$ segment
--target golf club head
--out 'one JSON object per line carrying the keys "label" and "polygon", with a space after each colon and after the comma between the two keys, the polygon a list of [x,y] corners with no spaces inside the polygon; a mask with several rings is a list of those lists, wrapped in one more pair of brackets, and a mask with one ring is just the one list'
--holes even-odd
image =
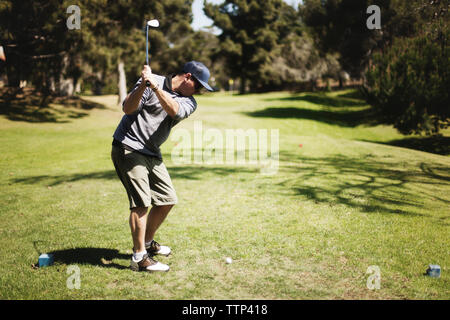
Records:
{"label": "golf club head", "polygon": [[148,26],[156,28],[159,27],[159,21],[156,19],[152,19],[154,20],[149,20],[147,23]]}

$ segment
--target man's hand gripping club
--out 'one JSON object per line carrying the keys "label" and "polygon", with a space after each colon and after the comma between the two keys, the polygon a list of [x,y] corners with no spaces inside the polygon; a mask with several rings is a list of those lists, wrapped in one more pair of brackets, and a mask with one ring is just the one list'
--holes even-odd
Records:
{"label": "man's hand gripping club", "polygon": [[148,83],[150,89],[154,91],[160,102],[163,108],[169,116],[174,117],[177,113],[179,108],[179,104],[165,91],[160,88],[159,87],[154,78],[151,69],[149,65],[144,65],[142,70],[141,75],[142,80],[138,88],[128,95],[124,101],[123,110],[125,114],[131,114],[137,110],[140,102]]}

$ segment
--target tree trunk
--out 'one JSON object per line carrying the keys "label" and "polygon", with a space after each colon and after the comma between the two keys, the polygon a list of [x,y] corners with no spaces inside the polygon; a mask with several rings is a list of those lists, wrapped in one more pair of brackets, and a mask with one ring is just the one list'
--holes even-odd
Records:
{"label": "tree trunk", "polygon": [[6,72],[8,81],[8,85],[9,87],[13,87],[20,88],[20,80],[21,62],[20,57],[19,57],[11,50],[6,46],[4,48],[6,59]]}
{"label": "tree trunk", "polygon": [[310,82],[310,90],[313,92],[315,92],[317,88],[317,79],[311,79]]}
{"label": "tree trunk", "polygon": [[56,79],[52,79],[55,83],[51,86],[55,87],[50,90],[60,96],[65,96],[65,97],[69,96],[69,97],[74,95],[75,87],[75,81],[70,75],[66,78],[63,77],[64,74],[67,74],[67,70],[70,69],[70,62],[69,57],[65,54],[61,63],[62,64],[61,69]]}
{"label": "tree trunk", "polygon": [[79,93],[77,94],[81,93],[81,81],[78,77],[77,79],[74,79],[75,92],[76,94]]}
{"label": "tree trunk", "polygon": [[126,80],[126,76],[124,66],[124,62],[121,60],[119,60],[118,66],[119,78],[118,84],[119,94],[118,99],[118,103],[120,106],[126,97],[127,93]]}
{"label": "tree trunk", "polygon": [[241,77],[240,90],[240,94],[245,94],[246,92],[246,76],[244,75],[242,76]]}
{"label": "tree trunk", "polygon": [[59,94],[62,96],[73,96],[74,94],[74,83],[73,79],[69,78],[67,79],[61,79],[59,83]]}
{"label": "tree trunk", "polygon": [[102,80],[103,78],[103,74],[105,74],[101,71],[100,71],[95,74],[94,87],[93,89],[94,95],[102,95],[102,91],[104,84]]}

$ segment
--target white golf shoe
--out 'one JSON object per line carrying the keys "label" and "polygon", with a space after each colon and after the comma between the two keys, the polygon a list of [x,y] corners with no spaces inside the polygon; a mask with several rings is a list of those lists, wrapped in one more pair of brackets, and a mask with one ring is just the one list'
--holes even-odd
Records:
{"label": "white golf shoe", "polygon": [[161,245],[155,241],[153,240],[150,245],[146,246],[147,253],[150,255],[159,255],[168,256],[171,252],[171,251],[170,247]]}
{"label": "white golf shoe", "polygon": [[164,264],[153,259],[148,256],[148,254],[145,254],[142,260],[136,262],[132,256],[131,260],[130,267],[132,271],[137,271],[156,272],[166,272],[170,269],[168,265]]}

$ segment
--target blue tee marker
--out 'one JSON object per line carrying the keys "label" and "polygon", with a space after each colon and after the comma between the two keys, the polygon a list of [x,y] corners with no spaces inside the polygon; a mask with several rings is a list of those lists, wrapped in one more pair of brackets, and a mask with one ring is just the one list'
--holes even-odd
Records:
{"label": "blue tee marker", "polygon": [[54,261],[54,258],[52,254],[48,254],[44,253],[39,256],[39,267],[44,267],[52,265]]}

